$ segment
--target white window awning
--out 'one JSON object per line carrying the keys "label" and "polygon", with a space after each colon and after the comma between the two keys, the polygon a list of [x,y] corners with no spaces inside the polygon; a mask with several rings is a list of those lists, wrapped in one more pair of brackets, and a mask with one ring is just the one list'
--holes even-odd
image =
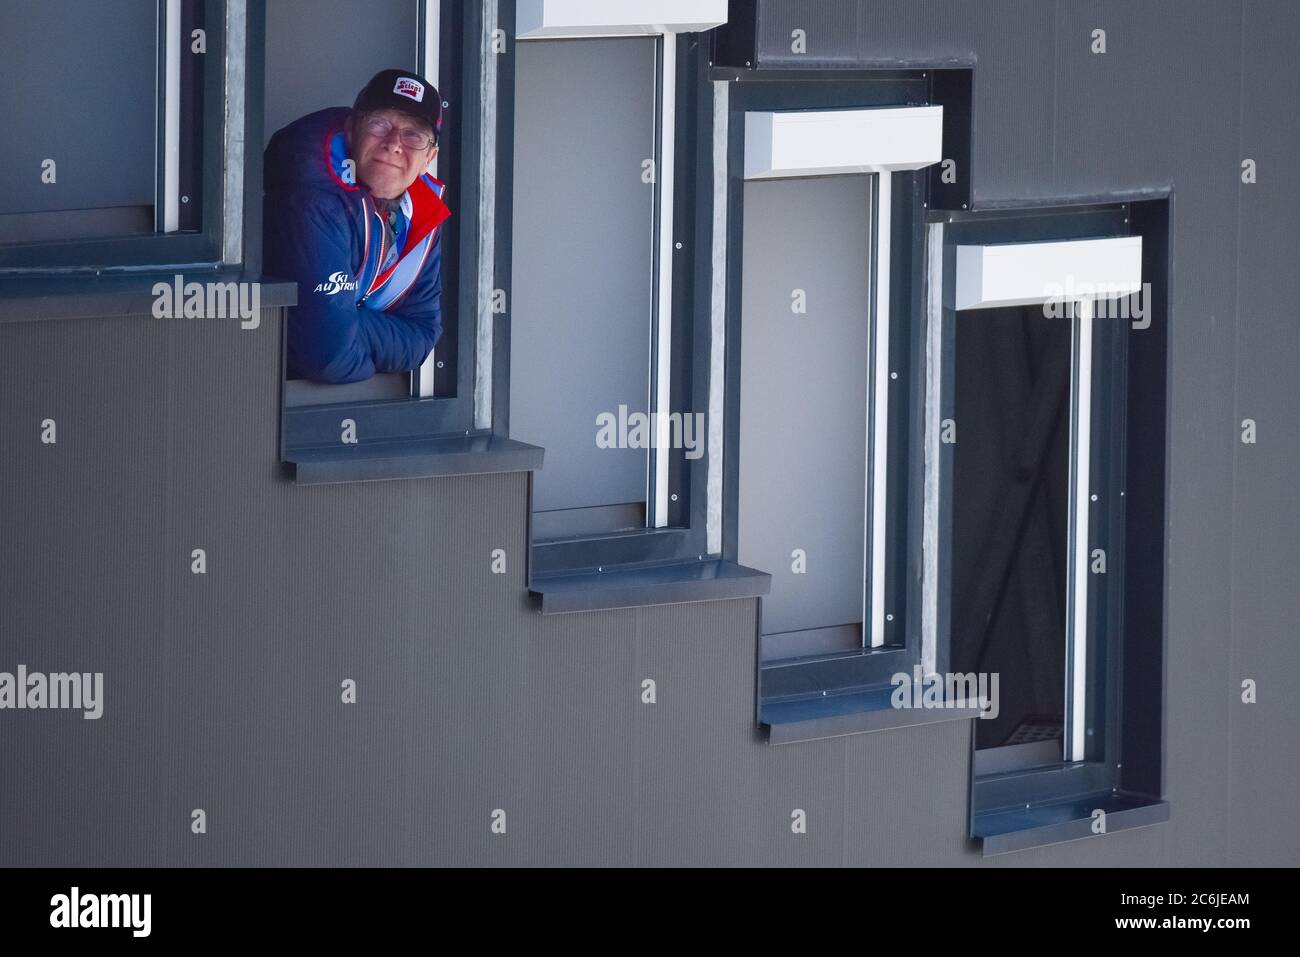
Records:
{"label": "white window awning", "polygon": [[727,22],[728,0],[516,0],[516,37],[522,39],[629,36],[697,32],[711,29]]}
{"label": "white window awning", "polygon": [[1140,292],[1142,236],[1094,239],[986,245],[958,246],[956,250],[955,308],[959,310],[1041,304],[1053,301],[1079,301],[1117,298]]}
{"label": "white window awning", "polygon": [[904,171],[920,169],[942,160],[942,106],[745,113],[745,179],[755,179]]}

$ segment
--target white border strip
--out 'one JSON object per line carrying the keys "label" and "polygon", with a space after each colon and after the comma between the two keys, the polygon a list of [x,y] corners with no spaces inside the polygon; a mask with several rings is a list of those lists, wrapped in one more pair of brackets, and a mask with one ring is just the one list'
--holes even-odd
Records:
{"label": "white border strip", "polygon": [[676,34],[667,33],[660,36],[662,74],[659,95],[661,104],[660,123],[660,149],[655,168],[659,184],[658,287],[655,332],[657,343],[655,377],[657,422],[654,462],[652,527],[666,527],[668,523],[668,469],[670,457],[671,431],[672,313],[674,246],[673,214],[674,196]]}
{"label": "white border strip", "polygon": [[164,96],[163,205],[162,232],[169,233],[177,231],[179,227],[179,194],[181,79],[181,0],[167,0],[165,11],[165,91]]}
{"label": "white border strip", "polygon": [[982,308],[1033,305],[1051,301],[1074,301],[1084,298],[1115,299],[1141,290],[1142,236],[1093,239],[956,246],[956,268],[955,305],[958,310]]}
{"label": "white border strip", "polygon": [[726,23],[728,15],[728,0],[519,0],[516,9],[516,29],[519,40],[623,37],[705,31]]}
{"label": "white border strip", "polygon": [[754,111],[747,114],[745,179],[819,176],[921,169],[942,159],[942,106],[886,107],[845,110]]}
{"label": "white border strip", "polygon": [[710,361],[708,415],[706,426],[708,449],[706,528],[706,547],[709,554],[720,554],[722,549],[722,489],[724,462],[726,288],[727,277],[728,157],[729,123],[729,82],[716,80],[713,85],[713,195],[710,330]]}
{"label": "white border strip", "polygon": [[1089,568],[1089,536],[1092,350],[1093,300],[1086,299],[1077,301],[1074,325],[1074,360],[1072,364],[1071,503],[1069,542],[1071,576],[1067,606],[1069,612],[1066,686],[1068,690],[1067,714],[1068,732],[1064,757],[1066,761],[1083,761],[1086,756],[1086,713]]}
{"label": "white border strip", "polygon": [[[474,428],[491,430],[493,415],[493,376],[494,324],[493,303],[495,284],[495,228],[497,91],[497,55],[493,49],[493,35],[497,28],[497,0],[482,0],[482,17],[480,93],[481,128],[479,166],[477,313],[476,342],[476,370],[474,386]],[[512,315],[507,305],[507,317]]]}
{"label": "white border strip", "polygon": [[223,262],[227,264],[243,264],[244,212],[245,96],[246,74],[246,0],[228,0],[226,6],[225,67],[226,71],[225,96],[223,235]]}
{"label": "white border strip", "polygon": [[885,645],[885,559],[889,394],[891,218],[892,176],[888,171],[876,174],[877,187],[874,194],[876,233],[872,238],[872,252],[876,263],[872,338],[873,344],[873,367],[871,375],[871,400],[872,420],[869,426],[868,441],[872,456],[868,470],[870,513],[867,532],[871,556],[866,569],[869,588],[865,597],[864,622],[870,620],[869,643],[873,648]]}

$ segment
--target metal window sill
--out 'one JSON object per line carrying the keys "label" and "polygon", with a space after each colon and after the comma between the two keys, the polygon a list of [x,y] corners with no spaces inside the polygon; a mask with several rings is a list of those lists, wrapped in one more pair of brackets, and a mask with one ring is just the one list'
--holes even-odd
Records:
{"label": "metal window sill", "polygon": [[807,696],[763,701],[760,707],[759,725],[767,730],[768,744],[777,745],[949,721],[977,719],[982,711],[978,706],[963,700],[950,699],[928,707],[894,708],[892,701],[894,686],[886,685],[825,693],[814,697]]}
{"label": "metal window sill", "polygon": [[112,318],[130,316],[152,317],[155,298],[153,287],[160,282],[173,283],[175,274],[180,274],[185,282],[216,283],[257,281],[260,308],[275,308],[296,305],[297,283],[275,280],[262,280],[229,270],[224,271],[178,266],[174,268],[163,267],[147,273],[96,275],[81,273],[4,278],[0,285],[0,322],[12,322],[88,318]]}
{"label": "metal window sill", "polygon": [[[996,809],[976,814],[972,817],[971,836],[981,841],[984,857],[1076,840],[1102,837],[1106,834],[1162,823],[1170,818],[1170,804],[1166,801],[1143,794],[1105,791],[1061,801],[1045,802],[1024,807]],[[1093,813],[1099,809],[1105,812],[1104,833],[1094,833]]]}
{"label": "metal window sill", "polygon": [[286,450],[284,460],[296,484],[305,485],[525,471],[541,468],[544,452],[542,448],[495,435],[411,439]]}
{"label": "metal window sill", "polygon": [[534,576],[529,586],[532,593],[540,598],[542,615],[726,599],[759,597],[769,592],[771,579],[767,573],[724,560],[706,560],[654,565],[614,568],[602,572],[552,573]]}

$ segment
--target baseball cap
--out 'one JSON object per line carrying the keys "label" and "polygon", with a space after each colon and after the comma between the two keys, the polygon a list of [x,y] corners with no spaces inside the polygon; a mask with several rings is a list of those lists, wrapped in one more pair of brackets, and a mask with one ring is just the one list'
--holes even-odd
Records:
{"label": "baseball cap", "polygon": [[429,124],[434,130],[435,142],[440,139],[441,117],[441,98],[436,88],[420,75],[413,72],[389,69],[377,73],[360,92],[354,104],[354,110],[361,112],[379,111],[389,109],[402,111]]}

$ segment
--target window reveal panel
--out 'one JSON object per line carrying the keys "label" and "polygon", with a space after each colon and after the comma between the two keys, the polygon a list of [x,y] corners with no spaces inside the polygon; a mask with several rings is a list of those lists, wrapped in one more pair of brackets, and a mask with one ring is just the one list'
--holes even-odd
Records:
{"label": "window reveal panel", "polygon": [[1044,318],[1041,305],[957,312],[955,352],[952,590],[952,671],[999,673],[999,717],[976,722],[977,749],[1052,741],[1059,761],[1064,705],[1071,334],[1070,320]]}
{"label": "window reveal panel", "polygon": [[[328,107],[351,106],[358,93],[376,72],[386,69],[417,69],[416,27],[418,10],[416,0],[369,0],[365,7],[365,29],[340,29],[340,25],[354,22],[359,10],[353,0],[276,0],[266,6],[266,89],[264,111],[265,141],[279,129],[302,116]],[[438,77],[427,77],[437,86]]]}
{"label": "window reveal panel", "polygon": [[534,476],[534,509],[540,511],[646,501],[648,451],[644,448],[602,448],[597,446],[598,416],[649,412],[650,341],[653,300],[653,183],[642,182],[645,161],[655,158],[655,100],[656,40],[652,38],[523,41],[516,46],[516,85],[511,332],[511,432],[546,448],[546,467]]}
{"label": "window reveal panel", "polygon": [[[110,4],[88,4],[74,0],[48,0],[9,14],[0,33],[0,58],[7,81],[0,85],[0,112],[9,130],[24,133],[0,137],[0,168],[6,171],[0,191],[0,214],[155,206],[156,136],[155,124],[158,70],[158,7],[155,0],[119,0]],[[43,182],[44,161],[54,160],[55,182]],[[65,232],[60,239],[81,238],[77,232]],[[22,238],[0,236],[0,242]]]}
{"label": "window reveal panel", "polygon": [[[737,560],[772,574],[771,592],[763,604],[763,634],[863,623],[866,444],[869,373],[871,176],[847,175],[821,178],[746,182],[744,201]],[[807,570],[797,571],[794,550],[803,550]],[[801,290],[807,312],[795,312]]]}

